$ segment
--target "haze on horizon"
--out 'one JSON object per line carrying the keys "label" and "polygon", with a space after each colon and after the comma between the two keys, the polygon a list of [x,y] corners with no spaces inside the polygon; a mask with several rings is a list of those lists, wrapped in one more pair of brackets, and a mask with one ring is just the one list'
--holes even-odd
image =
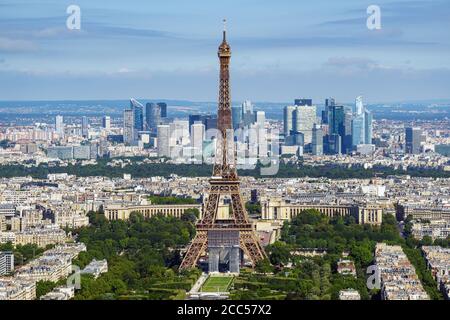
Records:
{"label": "haze on horizon", "polygon": [[[450,80],[450,2],[445,0],[363,0],[299,2],[294,0],[270,1],[255,0],[216,2],[204,0],[191,0],[187,6],[184,0],[154,1],[137,0],[122,2],[78,0],[74,1],[58,0],[3,0],[0,4],[0,100],[123,99],[130,97],[160,98],[197,101],[215,101],[217,96],[218,70],[217,47],[221,39],[221,21],[225,16],[228,21],[228,39],[233,51],[231,70],[233,100],[274,101],[290,101],[297,97],[310,97],[321,102],[325,97],[334,96],[340,101],[351,101],[358,95],[363,95],[368,102],[440,99],[450,99],[448,87]],[[368,30],[366,26],[367,7],[372,4],[380,5],[382,17],[382,30]],[[71,3],[81,7],[81,31],[70,31],[66,28],[67,8]]]}

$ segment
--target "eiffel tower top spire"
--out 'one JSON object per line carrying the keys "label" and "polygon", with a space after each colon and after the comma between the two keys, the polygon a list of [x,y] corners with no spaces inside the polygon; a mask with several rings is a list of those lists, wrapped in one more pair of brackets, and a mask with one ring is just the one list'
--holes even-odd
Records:
{"label": "eiffel tower top spire", "polygon": [[220,44],[218,53],[219,57],[230,57],[231,55],[231,50],[230,46],[227,42],[226,37],[226,19],[223,19],[223,25],[224,23],[223,32],[223,39],[221,44]]}

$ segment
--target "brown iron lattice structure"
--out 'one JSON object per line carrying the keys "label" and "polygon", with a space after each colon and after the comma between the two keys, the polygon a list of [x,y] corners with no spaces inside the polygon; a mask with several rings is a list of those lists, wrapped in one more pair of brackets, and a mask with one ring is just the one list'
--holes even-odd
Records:
{"label": "brown iron lattice structure", "polygon": [[[208,244],[208,230],[239,231],[240,248],[251,261],[253,266],[260,260],[265,259],[266,255],[247,216],[240,191],[240,184],[236,169],[235,148],[232,128],[229,65],[231,56],[231,49],[226,40],[226,33],[224,29],[222,42],[219,47],[218,54],[220,62],[220,78],[218,112],[218,131],[221,135],[217,139],[213,176],[210,180],[210,188],[208,198],[202,219],[196,226],[197,233],[189,246],[180,266],[180,270],[195,267],[199,258],[206,252]],[[220,199],[225,196],[231,198],[230,220],[217,220]]]}

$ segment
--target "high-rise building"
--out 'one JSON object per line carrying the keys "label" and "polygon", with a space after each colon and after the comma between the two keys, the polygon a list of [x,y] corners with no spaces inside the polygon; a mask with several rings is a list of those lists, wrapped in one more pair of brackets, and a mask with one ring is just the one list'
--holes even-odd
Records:
{"label": "high-rise building", "polygon": [[246,100],[242,105],[242,121],[244,126],[250,126],[254,121],[253,105],[252,105],[251,101]]}
{"label": "high-rise building", "polygon": [[260,128],[264,128],[265,122],[265,112],[263,111],[257,111],[255,117],[256,123],[259,127]]}
{"label": "high-rise building", "polygon": [[205,130],[218,129],[217,116],[213,115],[207,115],[209,116],[204,116],[203,120],[205,125]]}
{"label": "high-rise building", "polygon": [[329,122],[328,116],[329,114],[329,108],[336,105],[335,99],[333,98],[327,98],[325,101],[325,107],[323,111],[322,112],[322,124],[328,124]]}
{"label": "high-rise building", "polygon": [[309,145],[312,141],[312,130],[315,123],[317,123],[316,106],[311,106],[305,105],[301,106],[296,106],[293,115],[293,128],[292,130],[296,133],[302,133],[304,136],[304,143]]}
{"label": "high-rise building", "polygon": [[344,119],[344,130],[342,138],[342,153],[349,154],[352,150],[352,122],[353,114],[350,108],[345,110]]}
{"label": "high-rise building", "polygon": [[293,115],[295,108],[295,106],[285,106],[284,109],[284,123],[283,121],[284,127],[284,133],[285,137],[287,137],[291,135],[291,131],[293,130]]}
{"label": "high-rise building", "polygon": [[83,116],[82,119],[82,135],[84,138],[88,138],[89,132],[89,122],[87,117],[85,116]]}
{"label": "high-rise building", "polygon": [[13,272],[14,270],[14,256],[13,252],[5,251],[0,251],[0,276],[7,275]]}
{"label": "high-rise building", "polygon": [[73,149],[73,158],[79,160],[89,160],[91,152],[90,145],[81,145],[77,146],[74,146]]}
{"label": "high-rise building", "polygon": [[[328,118],[329,131],[329,135],[336,134],[340,136],[340,144],[341,148],[340,153],[346,153],[350,151],[352,147],[352,142],[351,131],[352,127],[351,123],[352,119],[352,113],[343,106],[334,105],[329,107]],[[334,142],[337,138],[332,138]],[[333,144],[336,145],[336,143]]]}
{"label": "high-rise building", "polygon": [[63,135],[64,137],[64,123],[63,116],[59,115],[58,114],[55,118],[55,132],[62,137]]}
{"label": "high-rise building", "polygon": [[134,114],[133,110],[129,109],[125,109],[127,110],[124,110],[123,121],[123,137],[124,143],[129,144],[133,144],[134,142]]}
{"label": "high-rise building", "polygon": [[173,138],[175,144],[179,144],[184,145],[185,143],[183,142],[188,141],[189,137],[189,121],[183,120],[175,120],[171,123],[170,124],[171,138]]}
{"label": "high-rise building", "polygon": [[354,148],[358,145],[363,144],[372,144],[372,127],[373,117],[371,112],[365,109],[362,96],[358,96],[355,100],[354,113],[352,121],[352,144]]}
{"label": "high-rise building", "polygon": [[196,114],[192,114],[188,116],[189,121],[189,125],[190,131],[191,133],[192,126],[193,124],[198,122],[203,123],[202,119],[202,115]]}
{"label": "high-rise building", "polygon": [[103,116],[102,121],[102,127],[108,130],[111,128],[111,120],[110,116]]}
{"label": "high-rise building", "polygon": [[131,100],[130,98],[130,106],[133,113],[134,120],[133,129],[133,141],[137,142],[138,138],[138,135],[139,131],[143,131],[144,129],[144,113],[143,109],[144,109],[143,105],[136,100],[132,98]]}
{"label": "high-rise building", "polygon": [[352,121],[352,145],[354,149],[359,145],[366,144],[366,115],[363,103],[363,99],[362,96],[358,96],[355,100],[355,105],[353,110],[354,114]]}
{"label": "high-rise building", "polygon": [[157,130],[157,135],[158,155],[160,157],[170,157],[170,126],[168,125],[158,125]]}
{"label": "high-rise building", "polygon": [[[348,152],[351,148],[352,141],[351,136],[351,122],[352,114],[343,106],[331,105],[333,106],[329,106],[328,115],[329,137],[327,138],[329,142],[330,148],[330,153],[336,153]],[[338,145],[342,148],[338,152],[333,148]],[[339,140],[338,138],[332,135],[339,135]]]}
{"label": "high-rise building", "polygon": [[325,99],[325,107],[335,106],[336,104],[335,98],[329,98]]}
{"label": "high-rise building", "polygon": [[354,113],[357,115],[363,114],[365,110],[364,111],[363,98],[362,96],[358,96],[355,100],[355,106]]}
{"label": "high-rise building", "polygon": [[97,159],[97,158],[101,152],[100,152],[101,150],[100,145],[103,143],[94,142],[92,144],[91,142],[89,146],[90,150],[90,159]]}
{"label": "high-rise building", "polygon": [[167,118],[167,104],[162,102],[160,102],[156,104],[159,106],[159,107],[161,111],[161,118]]}
{"label": "high-rise building", "polygon": [[48,158],[65,160],[69,160],[73,159],[73,147],[71,146],[57,146],[53,147],[48,147],[47,150],[47,156]]}
{"label": "high-rise building", "polygon": [[338,134],[334,134],[334,133],[328,135],[324,137],[324,144],[323,149],[324,147],[324,152],[328,154],[341,154],[342,146],[342,139],[340,135]]}
{"label": "high-rise building", "polygon": [[191,125],[191,146],[193,149],[193,154],[194,158],[198,160],[202,160],[203,148],[203,143],[205,139],[205,126],[202,122],[197,122]]}
{"label": "high-rise building", "polygon": [[355,147],[361,144],[365,144],[365,132],[366,134],[365,125],[365,120],[364,113],[360,114],[356,114],[352,120],[352,145]]}
{"label": "high-rise building", "polygon": [[159,104],[151,103],[147,103],[146,106],[146,122],[147,128],[150,132],[155,133],[157,132],[157,126],[162,123],[161,122],[162,114],[162,109],[160,105]]}
{"label": "high-rise building", "polygon": [[405,140],[406,144],[405,145],[406,153],[413,154],[419,154],[421,151],[421,145],[425,140],[422,130],[419,128],[406,127],[405,132]]}
{"label": "high-rise building", "polygon": [[294,101],[294,105],[297,106],[313,106],[312,101],[312,99],[307,99],[303,98],[301,99],[295,99]]}
{"label": "high-rise building", "polygon": [[338,134],[342,136],[344,135],[345,129],[345,111],[344,106],[338,106],[334,105],[329,107],[328,117],[329,125],[329,133],[332,134]]}
{"label": "high-rise building", "polygon": [[365,144],[372,144],[373,128],[373,116],[371,112],[367,110],[364,111],[365,119]]}
{"label": "high-rise building", "polygon": [[252,101],[247,100],[242,103],[242,110],[243,114],[248,113],[253,113],[253,106],[251,102]]}
{"label": "high-rise building", "polygon": [[315,124],[313,128],[312,135],[312,154],[315,155],[319,155],[317,156],[323,155],[323,133],[321,125]]}
{"label": "high-rise building", "polygon": [[241,126],[243,114],[243,107],[241,106],[233,106],[232,109],[232,115],[233,129],[235,130],[239,128]]}

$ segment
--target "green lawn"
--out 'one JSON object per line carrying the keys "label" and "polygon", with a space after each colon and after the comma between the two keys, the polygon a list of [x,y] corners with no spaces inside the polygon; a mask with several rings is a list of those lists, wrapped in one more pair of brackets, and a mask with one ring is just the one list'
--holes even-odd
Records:
{"label": "green lawn", "polygon": [[209,277],[203,285],[201,291],[206,292],[228,292],[228,290],[233,280],[233,276],[209,276]]}

